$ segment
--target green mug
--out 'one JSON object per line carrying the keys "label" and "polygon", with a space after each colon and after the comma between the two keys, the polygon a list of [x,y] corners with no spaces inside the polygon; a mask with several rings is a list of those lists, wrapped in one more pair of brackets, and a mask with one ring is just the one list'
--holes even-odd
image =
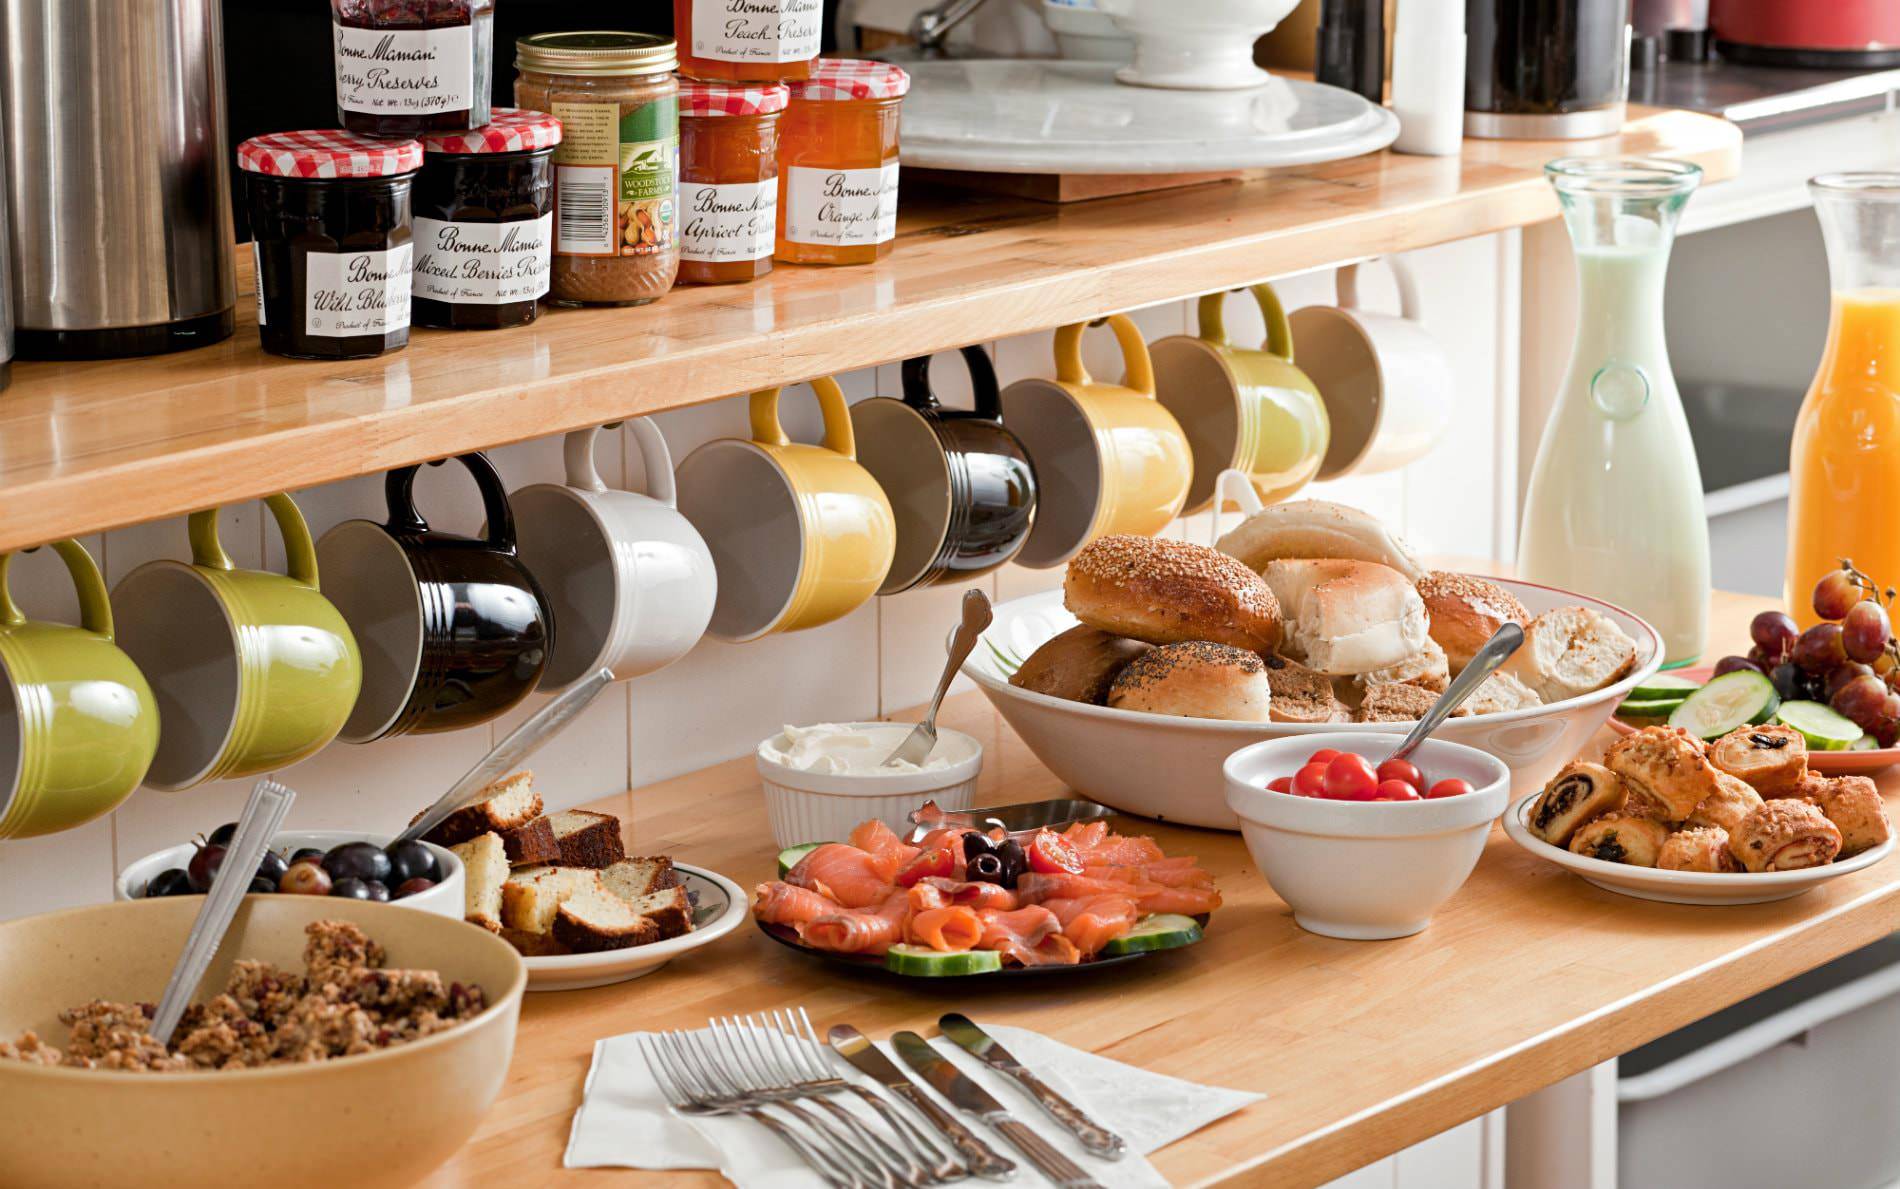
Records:
{"label": "green mug", "polygon": [[13,554],[0,554],[0,840],[31,837],[76,827],[112,811],[141,783],[157,749],[160,728],[154,694],[132,659],[114,642],[113,620],[106,588],[97,567],[77,540],[61,540],[51,546],[62,559],[78,592],[81,626],[27,620],[10,596],[6,580]]}
{"label": "green mug", "polygon": [[193,513],[188,522],[192,563],[161,559],[136,568],[121,581],[111,596],[123,646],[145,672],[156,694],[163,728],[146,784],[165,790],[182,790],[210,780],[248,776],[280,769],[316,753],[336,736],[357,701],[363,668],[357,643],[340,613],[319,590],[316,552],[306,523],[290,496],[279,494],[265,499],[282,535],[288,574],[237,569],[220,544],[216,508]]}
{"label": "green mug", "polygon": [[1328,450],[1330,427],[1325,405],[1314,382],[1294,362],[1292,334],[1287,316],[1272,286],[1263,282],[1250,286],[1266,327],[1266,341],[1258,350],[1230,344],[1223,322],[1224,292],[1202,296],[1198,308],[1199,336],[1172,336],[1150,347],[1158,400],[1174,414],[1188,436],[1194,467],[1184,512],[1199,512],[1211,504],[1219,474],[1229,468],[1246,474],[1265,504],[1289,498],[1316,476]]}

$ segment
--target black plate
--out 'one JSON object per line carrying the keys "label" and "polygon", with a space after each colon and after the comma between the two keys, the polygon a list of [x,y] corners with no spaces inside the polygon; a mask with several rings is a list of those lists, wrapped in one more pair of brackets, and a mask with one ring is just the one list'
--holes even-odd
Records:
{"label": "black plate", "polygon": [[[798,940],[795,931],[788,926],[768,924],[754,917],[754,923],[766,936],[786,947],[827,962],[861,970],[880,972],[907,980],[930,982],[944,982],[971,978],[1028,977],[1091,971],[1125,964],[1144,958],[1190,947],[1184,946],[1145,951],[1112,957],[1099,957],[1074,964],[1054,964],[1038,966],[1003,966],[1000,970],[979,974],[948,976],[913,975],[890,970],[884,964],[882,956],[846,954],[809,947]],[[1206,917],[1195,917],[1204,929]]]}

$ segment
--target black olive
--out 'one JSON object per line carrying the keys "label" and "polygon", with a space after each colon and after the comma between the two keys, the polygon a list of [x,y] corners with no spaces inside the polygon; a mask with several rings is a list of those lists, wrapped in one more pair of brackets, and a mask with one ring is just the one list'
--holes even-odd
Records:
{"label": "black olive", "polygon": [[969,860],[966,867],[967,878],[972,881],[990,882],[1002,885],[1004,878],[1004,864],[997,854],[986,852]]}
{"label": "black olive", "polygon": [[1005,841],[998,846],[995,852],[1003,867],[1003,886],[1014,887],[1018,877],[1028,870],[1028,859],[1025,851],[1020,842],[1012,838]]}
{"label": "black olive", "polygon": [[979,855],[992,852],[995,848],[995,844],[985,835],[979,832],[972,831],[961,836],[963,844],[963,851],[966,863]]}

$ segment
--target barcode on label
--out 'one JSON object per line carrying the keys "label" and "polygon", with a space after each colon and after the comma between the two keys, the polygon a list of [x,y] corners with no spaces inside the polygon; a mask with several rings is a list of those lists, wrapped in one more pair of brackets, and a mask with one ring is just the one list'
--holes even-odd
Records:
{"label": "barcode on label", "polygon": [[556,252],[568,254],[612,255],[616,249],[615,203],[614,198],[615,169],[610,166],[558,166],[556,179],[558,220]]}

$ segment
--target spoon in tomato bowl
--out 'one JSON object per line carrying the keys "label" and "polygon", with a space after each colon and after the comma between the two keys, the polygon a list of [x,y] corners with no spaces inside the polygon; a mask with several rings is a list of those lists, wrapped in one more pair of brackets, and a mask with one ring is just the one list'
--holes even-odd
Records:
{"label": "spoon in tomato bowl", "polygon": [[1446,690],[1426,712],[1398,747],[1384,762],[1403,761],[1525,642],[1523,627],[1509,621],[1501,626],[1449,684]]}

